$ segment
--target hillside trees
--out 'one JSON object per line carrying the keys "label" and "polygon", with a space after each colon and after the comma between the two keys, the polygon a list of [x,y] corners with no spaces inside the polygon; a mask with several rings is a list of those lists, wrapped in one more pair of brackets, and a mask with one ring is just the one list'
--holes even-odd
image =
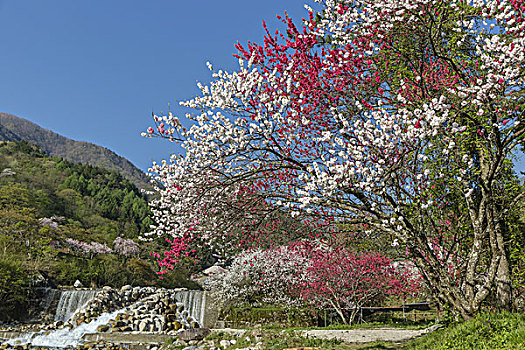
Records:
{"label": "hillside trees", "polygon": [[[383,234],[395,239],[414,261],[440,304],[449,305],[456,314],[468,318],[477,313],[484,301],[494,297],[500,307],[511,309],[513,296],[508,244],[511,235],[508,220],[525,193],[512,183],[510,155],[523,141],[523,99],[525,36],[522,1],[447,1],[429,0],[319,1],[320,11],[309,10],[309,18],[299,28],[286,16],[286,35],[268,31],[263,44],[238,45],[240,69],[232,73],[212,70],[213,81],[207,86],[198,84],[203,94],[181,104],[198,112],[187,116],[194,124],[186,129],[175,115],[155,116],[156,127],[143,134],[181,142],[186,153],[151,167],[162,186],[159,199],[152,204],[157,223],[154,233],[180,235],[208,220],[210,208],[217,208],[215,198],[241,195],[241,189],[248,188],[254,202],[289,213],[308,225],[334,230],[334,223],[363,226],[371,234]],[[225,232],[214,228],[242,222],[255,222],[261,217],[257,211],[238,211],[244,220],[232,221],[230,215],[215,215],[205,234],[218,240]],[[225,206],[237,202],[226,200]]]}
{"label": "hillside trees", "polygon": [[[158,280],[153,262],[146,252],[161,249],[155,244],[140,247],[135,241],[143,227],[148,227],[149,210],[145,196],[134,185],[117,174],[92,166],[72,163],[56,158],[47,157],[38,147],[27,143],[0,142],[0,263],[0,274],[7,279],[0,298],[25,295],[27,301],[29,295],[17,287],[22,285],[38,271],[45,273],[55,283],[61,285],[72,285],[77,278],[85,284],[121,286],[127,284],[174,286],[186,285],[189,272],[179,269],[166,276],[162,281]],[[104,214],[103,201],[96,198],[100,193],[112,196],[115,203],[113,207],[118,214],[115,219]],[[20,309],[24,311],[25,303],[18,299]],[[0,312],[0,319],[4,319],[10,314]]]}

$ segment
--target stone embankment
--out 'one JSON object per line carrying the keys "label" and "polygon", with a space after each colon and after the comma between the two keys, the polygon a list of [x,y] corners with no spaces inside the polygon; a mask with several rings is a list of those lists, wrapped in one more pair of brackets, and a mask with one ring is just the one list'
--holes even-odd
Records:
{"label": "stone embankment", "polygon": [[184,289],[164,289],[149,287],[139,287],[125,286],[118,290],[106,286],[84,307],[63,324],[56,324],[57,327],[68,327],[73,328],[82,324],[91,322],[103,313],[107,313],[121,310],[110,324],[100,325],[96,331],[100,332],[128,332],[132,331],[147,332],[162,332],[175,331],[186,328],[199,328],[198,322],[189,315],[183,304],[177,300],[176,295]]}
{"label": "stone embankment", "polygon": [[[65,322],[59,321],[45,325],[30,325],[30,329],[8,328],[0,331],[0,348],[14,348],[19,350],[42,347],[53,348],[66,346],[70,348],[84,348],[84,344],[92,348],[103,348],[106,343],[110,348],[114,348],[112,344],[127,344],[162,343],[166,337],[172,337],[182,333],[186,330],[203,329],[191,313],[192,304],[180,302],[189,291],[182,289],[165,289],[161,288],[124,286],[120,289],[105,287],[97,292],[95,296],[84,306],[75,312],[71,318]],[[141,338],[148,335],[156,339],[143,342]],[[118,339],[105,339],[105,335],[114,337]]]}

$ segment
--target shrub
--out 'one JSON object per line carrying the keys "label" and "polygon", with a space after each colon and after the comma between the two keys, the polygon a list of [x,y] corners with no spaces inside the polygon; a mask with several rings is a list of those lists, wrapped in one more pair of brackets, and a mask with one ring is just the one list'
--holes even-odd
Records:
{"label": "shrub", "polygon": [[0,261],[0,320],[6,320],[9,318],[19,319],[24,315],[27,303],[30,284],[30,277],[26,270],[22,266],[18,260],[2,258]]}

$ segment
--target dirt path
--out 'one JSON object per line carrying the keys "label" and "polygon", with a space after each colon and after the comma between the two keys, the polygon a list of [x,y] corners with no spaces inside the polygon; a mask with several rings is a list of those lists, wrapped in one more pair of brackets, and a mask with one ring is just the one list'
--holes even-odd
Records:
{"label": "dirt path", "polygon": [[438,329],[441,325],[433,325],[433,326],[420,330],[411,330],[390,328],[374,329],[335,330],[305,330],[300,332],[301,335],[309,338],[330,339],[336,339],[351,343],[365,343],[377,341],[399,342],[409,340],[423,335]]}

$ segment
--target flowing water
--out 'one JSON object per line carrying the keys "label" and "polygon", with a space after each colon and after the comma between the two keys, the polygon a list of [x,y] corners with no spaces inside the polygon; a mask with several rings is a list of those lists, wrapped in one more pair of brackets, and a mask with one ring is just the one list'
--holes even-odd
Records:
{"label": "flowing water", "polygon": [[89,323],[84,323],[73,329],[65,328],[57,330],[46,335],[39,333],[28,333],[21,337],[13,339],[7,342],[11,345],[25,344],[29,343],[33,346],[37,346],[55,348],[59,348],[75,346],[82,344],[82,337],[87,333],[96,333],[98,326],[107,324],[110,320],[114,319],[121,310],[118,310],[111,313],[106,313],[102,314],[94,320]]}
{"label": "flowing water", "polygon": [[188,311],[188,314],[194,318],[201,326],[204,324],[205,313],[206,301],[206,294],[204,291],[194,290],[183,291],[177,292],[176,297],[184,306],[184,310]]}
{"label": "flowing water", "polygon": [[78,310],[85,306],[96,294],[98,290],[73,290],[71,291],[62,291],[55,315],[54,321],[67,321]]}

